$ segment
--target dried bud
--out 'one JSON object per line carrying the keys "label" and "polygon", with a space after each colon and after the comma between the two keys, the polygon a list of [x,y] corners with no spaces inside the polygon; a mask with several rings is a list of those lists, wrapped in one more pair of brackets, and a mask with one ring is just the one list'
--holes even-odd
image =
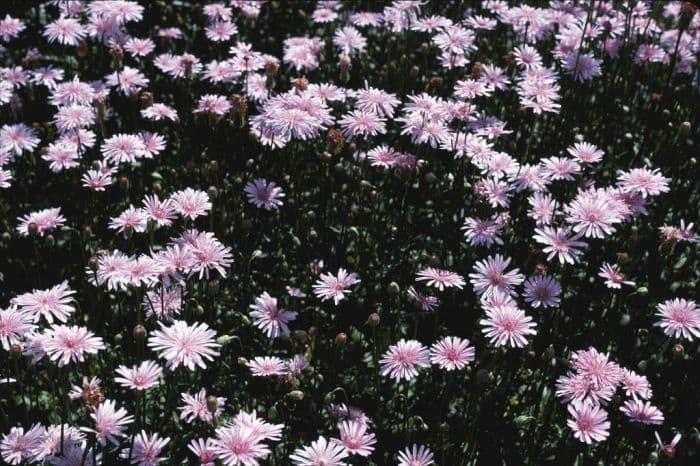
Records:
{"label": "dried bud", "polygon": [[483,369],[479,369],[476,373],[476,379],[478,384],[481,385],[487,385],[493,382],[494,378],[494,374],[490,372],[485,369],[481,368]]}
{"label": "dried bud", "polygon": [[654,103],[659,103],[662,99],[662,95],[659,93],[651,93],[650,98],[651,102]]}
{"label": "dried bud", "polygon": [[327,143],[328,151],[334,154],[338,154],[342,148],[344,143],[344,136],[341,130],[335,128],[331,128],[327,134]]}
{"label": "dried bud", "polygon": [[699,8],[690,1],[686,1],[681,4],[678,24],[681,31],[687,29]]}
{"label": "dried bud", "polygon": [[484,71],[484,67],[482,63],[477,61],[472,66],[471,73],[473,77],[474,78],[478,78],[482,75]]}
{"label": "dried bud", "polygon": [[316,337],[318,333],[318,330],[316,326],[311,326],[308,330],[308,334],[312,339]]}
{"label": "dried bud", "polygon": [[116,44],[111,48],[110,53],[112,57],[112,64],[114,69],[120,69],[122,65],[123,53],[122,47]]}
{"label": "dried bud", "polygon": [[141,108],[147,108],[154,104],[154,97],[152,93],[147,91],[141,94],[140,97],[139,101],[140,101]]}
{"label": "dried bud", "polygon": [[238,365],[242,366],[246,366],[248,364],[248,360],[244,357],[241,356],[237,358],[237,361]]}
{"label": "dried bud", "polygon": [[20,357],[22,353],[22,346],[16,343],[15,343],[11,345],[10,350],[10,357]]}
{"label": "dried bud", "polygon": [[305,76],[303,76],[292,80],[292,86],[297,90],[301,92],[305,91],[307,88],[309,83]]}
{"label": "dried bud", "polygon": [[511,51],[504,55],[503,58],[507,66],[510,66],[515,64],[515,53]]}
{"label": "dried bud", "polygon": [[440,89],[443,85],[444,81],[442,77],[434,77],[430,79],[429,86],[433,89]]}
{"label": "dried bud", "polygon": [[420,67],[416,65],[414,65],[410,68],[409,72],[409,76],[413,78],[417,77],[420,73]]}
{"label": "dried bud", "polygon": [[36,223],[32,222],[30,223],[29,223],[27,227],[28,233],[30,237],[35,237],[38,232],[38,226]]}
{"label": "dried bud", "polygon": [[218,172],[219,166],[218,161],[214,160],[213,160],[209,162],[209,170],[211,173],[215,173]]}
{"label": "dried bud", "polygon": [[51,234],[50,234],[46,236],[46,242],[47,246],[51,247],[55,245],[55,237]]}
{"label": "dried bud", "polygon": [[265,64],[265,74],[268,79],[268,80],[273,79],[278,75],[279,69],[279,63],[275,60],[267,60]]}
{"label": "dried bud", "polygon": [[535,274],[544,276],[547,275],[548,270],[546,265],[541,263],[537,263],[535,267]]}
{"label": "dried bud", "polygon": [[84,40],[81,40],[78,45],[77,49],[77,53],[80,58],[85,58],[89,55],[90,51],[88,43]]}
{"label": "dried bud", "polygon": [[127,190],[129,189],[129,178],[126,176],[121,176],[119,179],[119,184],[122,190]]}
{"label": "dried bud", "polygon": [[231,108],[230,112],[232,117],[234,121],[238,121],[242,128],[247,117],[247,113],[248,107],[247,98],[239,94],[232,94],[229,99],[231,104]]}

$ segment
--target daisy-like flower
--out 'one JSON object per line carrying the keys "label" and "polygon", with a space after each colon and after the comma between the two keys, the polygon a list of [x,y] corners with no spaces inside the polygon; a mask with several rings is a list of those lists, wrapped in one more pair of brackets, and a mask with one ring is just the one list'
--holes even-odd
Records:
{"label": "daisy-like flower", "polygon": [[632,422],[636,422],[649,425],[654,424],[659,425],[664,423],[664,416],[662,412],[648,401],[634,399],[626,401],[620,409],[629,419]]}
{"label": "daisy-like flower", "polygon": [[35,225],[37,234],[44,237],[44,233],[64,225],[66,221],[65,217],[60,213],[61,207],[58,208],[51,208],[33,212],[27,215],[17,218],[20,222],[16,229],[23,236],[29,236],[30,232],[30,225]]}
{"label": "daisy-like flower", "polygon": [[645,198],[648,196],[655,196],[661,193],[670,191],[668,184],[671,180],[663,176],[658,169],[650,170],[646,168],[636,168],[625,172],[621,171],[619,172],[617,185],[624,191],[628,191],[639,192]]}
{"label": "daisy-like flower", "polygon": [[373,136],[386,133],[385,119],[371,112],[356,110],[350,112],[338,121],[344,135],[348,138],[362,136],[364,140],[369,136]]}
{"label": "daisy-like flower", "polygon": [[22,20],[12,17],[8,14],[6,14],[5,18],[0,21],[0,35],[4,42],[8,42],[12,39],[18,36],[22,31],[26,29],[26,26]]}
{"label": "daisy-like flower", "polygon": [[513,287],[519,285],[524,280],[524,276],[520,274],[518,268],[507,272],[505,271],[511,262],[511,258],[505,258],[498,253],[496,256],[489,256],[485,260],[477,262],[474,267],[474,273],[469,274],[470,281],[474,287],[475,292],[479,295],[485,294],[488,295],[496,291],[506,294],[515,294]]}
{"label": "daisy-like flower", "polygon": [[157,194],[144,197],[143,204],[143,211],[150,220],[154,221],[157,226],[170,226],[176,217],[176,211],[171,199],[160,200]]}
{"label": "daisy-like flower", "polygon": [[310,446],[307,446],[296,449],[290,458],[295,466],[347,466],[348,463],[342,461],[348,456],[348,452],[344,447],[333,442],[329,442],[321,435],[316,441],[312,442]]}
{"label": "daisy-like flower", "polygon": [[124,436],[126,425],[132,423],[134,419],[127,412],[124,408],[116,409],[116,402],[112,400],[105,400],[90,415],[95,422],[95,429],[81,428],[81,430],[95,433],[98,441],[102,446],[106,445],[107,441],[115,445],[119,444],[117,437]]}
{"label": "daisy-like flower", "polygon": [[148,360],[143,362],[138,366],[129,367],[122,365],[115,370],[121,377],[115,377],[115,382],[126,388],[142,391],[157,385],[162,374],[162,369],[158,364],[153,361]]}
{"label": "daisy-like flower", "polygon": [[343,55],[344,54],[348,55],[354,51],[361,51],[365,49],[367,41],[363,35],[352,26],[346,26],[336,30],[333,38],[333,42]]}
{"label": "daisy-like flower", "polygon": [[104,140],[100,150],[104,158],[104,162],[110,164],[133,163],[139,158],[143,158],[145,148],[142,140],[139,135],[129,134],[118,134]]}
{"label": "daisy-like flower", "polygon": [[427,446],[413,444],[410,448],[407,447],[398,454],[398,459],[399,461],[398,466],[428,466],[434,464],[434,456],[431,450]]}
{"label": "daisy-like flower", "polygon": [[170,199],[176,212],[186,218],[193,220],[200,216],[206,215],[211,210],[212,206],[207,193],[203,191],[190,188],[186,188],[186,189],[178,191],[172,194]]}
{"label": "daisy-like flower", "polygon": [[0,128],[0,150],[9,152],[18,156],[24,151],[32,151],[38,146],[40,139],[36,130],[22,123],[11,125],[5,125]]}
{"label": "daisy-like flower", "polygon": [[35,450],[41,441],[44,434],[44,428],[39,424],[35,424],[29,431],[25,432],[23,427],[12,427],[9,432],[3,435],[0,441],[0,455],[4,461],[12,465],[18,465],[24,460],[29,460]]}
{"label": "daisy-like flower", "polygon": [[148,340],[148,346],[159,352],[159,356],[167,361],[166,366],[173,370],[182,364],[190,370],[195,370],[195,366],[206,369],[206,360],[212,361],[219,353],[216,348],[220,346],[215,340],[215,331],[210,329],[206,323],[200,322],[189,326],[185,321],[175,320],[171,326],[167,327],[161,322],[159,329],[154,331]]}
{"label": "daisy-like flower", "polygon": [[623,284],[625,285],[634,286],[635,282],[633,281],[625,280],[625,276],[617,270],[617,266],[613,266],[605,261],[599,270],[598,276],[605,279],[605,283],[608,288],[620,289]]}
{"label": "daisy-like flower", "polygon": [[250,428],[257,437],[261,440],[266,440],[279,441],[282,437],[283,424],[272,424],[257,416],[257,411],[250,413],[241,410],[235,417],[231,425],[235,425]]}
{"label": "daisy-like flower", "polygon": [[192,453],[196,455],[200,463],[200,466],[215,466],[215,460],[217,459],[217,455],[214,449],[214,443],[213,439],[207,438],[208,439],[198,438],[190,441],[188,448]]}
{"label": "daisy-like flower", "polygon": [[123,233],[125,238],[127,237],[129,231],[136,232],[146,232],[148,216],[144,210],[131,205],[118,216],[110,218],[109,228]]}
{"label": "daisy-like flower", "polygon": [[250,466],[254,466],[259,464],[258,460],[262,459],[268,456],[270,452],[269,448],[265,445],[261,443],[261,438],[251,428],[240,425],[232,425],[230,426],[221,427],[216,430],[216,437],[212,443],[212,449],[222,463],[227,466],[237,466],[241,465]]}
{"label": "daisy-like flower", "polygon": [[80,39],[84,37],[87,33],[85,28],[77,19],[69,17],[62,17],[46,25],[43,35],[47,38],[49,42],[58,42],[65,45],[75,46],[78,45]]}
{"label": "daisy-like flower", "polygon": [[230,267],[233,261],[231,257],[231,248],[223,246],[211,232],[199,232],[195,230],[191,230],[185,234],[180,244],[187,245],[191,251],[193,259],[192,266],[192,274],[198,273],[200,280],[203,277],[209,278],[209,271],[216,270],[221,276],[226,277],[226,268]]}
{"label": "daisy-like flower", "polygon": [[586,246],[586,242],[577,240],[582,237],[582,233],[575,234],[571,236],[571,227],[556,227],[544,226],[541,228],[536,228],[533,238],[539,243],[545,245],[543,252],[548,254],[547,260],[551,260],[557,256],[561,264],[567,263],[574,264],[579,262],[579,258],[584,252],[580,249]]}
{"label": "daisy-like flower", "polygon": [[125,459],[130,459],[130,463],[140,466],[154,466],[167,460],[168,458],[160,456],[164,447],[168,444],[170,439],[168,437],[162,438],[156,433],[152,435],[148,435],[143,429],[139,434],[134,437],[133,444],[129,447],[122,449],[120,454],[120,458]]}
{"label": "daisy-like flower", "polygon": [[580,163],[592,164],[601,161],[604,155],[604,152],[594,145],[586,142],[579,142],[567,148],[567,152]]}
{"label": "daisy-like flower", "polygon": [[384,116],[391,119],[394,115],[394,109],[400,102],[395,95],[369,86],[365,80],[365,85],[363,89],[358,90],[356,94],[356,108],[361,111],[366,112],[371,112],[379,116]]}
{"label": "daisy-like flower", "polygon": [[254,205],[259,208],[263,208],[268,211],[275,210],[284,203],[280,199],[286,196],[281,187],[277,186],[275,182],[269,182],[263,178],[259,178],[246,184],[244,189],[249,203]]}
{"label": "daisy-like flower", "polygon": [[607,414],[601,406],[593,404],[587,400],[585,401],[572,401],[568,406],[568,410],[573,418],[568,420],[567,425],[574,431],[574,437],[585,443],[589,444],[605,440],[609,435],[610,424]]}
{"label": "daisy-like flower", "polygon": [[560,283],[550,276],[536,275],[527,280],[524,284],[524,289],[523,296],[526,302],[530,304],[533,308],[544,307],[557,307],[560,301],[561,287]]}
{"label": "daisy-like flower", "polygon": [[70,304],[74,301],[72,295],[76,293],[68,287],[67,281],[63,281],[62,283],[46,290],[37,290],[17,296],[11,300],[11,303],[17,305],[23,313],[28,313],[34,322],[38,321],[43,316],[50,325],[56,319],[61,322],[66,322],[68,318],[76,309]]}
{"label": "daisy-like flower", "polygon": [[429,267],[417,273],[416,277],[416,281],[425,281],[427,286],[432,286],[436,288],[440,291],[443,291],[445,287],[455,287],[461,290],[464,286],[465,282],[462,276],[456,273],[446,270]]}
{"label": "daisy-like flower", "polygon": [[439,301],[437,297],[432,296],[421,293],[415,290],[414,286],[410,286],[407,290],[408,296],[418,303],[423,311],[432,311],[436,309],[439,305]]}
{"label": "daisy-like flower", "polygon": [[432,345],[430,349],[430,358],[432,363],[437,365],[442,369],[449,371],[461,369],[473,361],[475,357],[475,351],[468,339],[462,339],[458,337],[449,336],[443,338]]}
{"label": "daisy-like flower", "polygon": [[236,25],[228,21],[216,21],[208,26],[205,31],[206,37],[215,42],[223,42],[229,40],[229,38],[237,33],[238,29]]}
{"label": "daisy-like flower", "polygon": [[102,338],[94,336],[94,334],[84,327],[60,325],[55,325],[45,332],[46,340],[44,343],[44,348],[50,359],[57,362],[58,366],[62,367],[71,362],[76,361],[84,362],[84,354],[95,354],[100,350],[106,349],[105,348]]}
{"label": "daisy-like flower", "polygon": [[188,423],[192,423],[193,420],[198,419],[207,423],[212,424],[215,418],[219,417],[223,412],[223,408],[226,401],[226,397],[216,397],[216,406],[213,412],[209,409],[207,399],[207,393],[205,388],[201,388],[199,392],[194,395],[183,393],[181,395],[184,405],[178,408],[180,411],[180,418],[184,420]]}
{"label": "daisy-like flower", "polygon": [[587,350],[576,351],[571,357],[571,361],[578,374],[588,378],[595,384],[600,387],[605,386],[616,387],[623,378],[624,373],[621,367],[616,363],[609,360],[608,354],[599,352],[595,348],[591,347]]}
{"label": "daisy-like flower", "polygon": [[289,311],[278,307],[276,298],[271,297],[267,292],[265,292],[254,300],[256,302],[249,307],[254,310],[248,314],[255,320],[254,325],[264,331],[267,336],[272,339],[276,338],[280,335],[288,335],[290,332],[288,325],[289,322],[295,320],[297,316],[297,312]]}
{"label": "daisy-like flower", "polygon": [[144,39],[132,37],[127,40],[124,45],[124,50],[136,57],[144,57],[152,53],[155,49],[155,43],[151,39],[147,38]]}
{"label": "daisy-like flower", "polygon": [[574,77],[575,80],[581,82],[586,81],[601,75],[601,66],[602,60],[597,58],[591,54],[587,53],[581,53],[578,49],[566,55],[563,61],[562,65],[565,70]]}
{"label": "daisy-like flower", "polygon": [[351,293],[347,288],[360,282],[357,274],[353,273],[348,274],[344,268],[340,268],[335,276],[329,273],[322,273],[317,281],[313,286],[314,294],[323,301],[333,299],[335,305],[345,298],[345,295]]}
{"label": "daisy-like flower", "polygon": [[483,219],[468,217],[461,228],[464,232],[466,238],[472,246],[476,246],[483,245],[490,248],[493,244],[502,245],[504,241],[499,236],[505,225],[496,218]]}
{"label": "daisy-like flower", "polygon": [[524,311],[512,306],[501,306],[485,310],[487,318],[479,320],[482,327],[482,332],[490,339],[491,343],[497,346],[508,345],[514,347],[524,347],[527,343],[526,335],[532,335],[536,334],[536,323],[532,322],[532,318],[525,315]]}
{"label": "daisy-like flower", "polygon": [[430,366],[429,350],[419,342],[415,340],[407,340],[402,339],[396,344],[390,346],[387,352],[385,352],[379,362],[381,366],[380,371],[380,375],[392,377],[398,383],[401,379],[409,380],[417,376],[418,372],[417,368]]}
{"label": "daisy-like flower", "polygon": [[263,357],[256,357],[251,361],[246,364],[250,369],[253,376],[268,376],[283,375],[287,373],[287,366],[284,360],[273,356],[272,357],[267,356]]}
{"label": "daisy-like flower", "polygon": [[135,94],[148,85],[149,79],[139,70],[125,65],[122,69],[106,76],[106,82],[107,86],[117,88],[126,95],[130,96]]}
{"label": "daisy-like flower", "polygon": [[700,310],[695,301],[677,298],[669,300],[657,305],[657,315],[662,319],[653,325],[662,327],[665,334],[677,338],[683,338],[691,341],[696,337],[700,337]]}
{"label": "daisy-like flower", "polygon": [[648,380],[645,376],[639,375],[633,371],[625,369],[623,373],[622,387],[625,391],[627,396],[631,396],[634,400],[640,398],[645,400],[650,398],[652,394],[651,387]]}
{"label": "daisy-like flower", "polygon": [[372,433],[367,433],[368,427],[366,423],[350,420],[346,420],[340,424],[339,429],[340,439],[331,439],[332,442],[345,448],[350,455],[355,454],[359,456],[366,457],[370,455],[374,450],[374,444],[376,444],[376,436]]}
{"label": "daisy-like flower", "polygon": [[54,116],[54,123],[60,132],[72,131],[81,128],[92,126],[95,120],[95,113],[93,108],[87,105],[73,104],[72,105],[64,106],[59,107],[59,108]]}
{"label": "daisy-like flower", "polygon": [[167,105],[160,103],[154,103],[154,104],[142,110],[141,111],[142,116],[146,118],[154,121],[158,121],[168,119],[172,121],[177,121],[178,119],[177,111],[173,108]]}

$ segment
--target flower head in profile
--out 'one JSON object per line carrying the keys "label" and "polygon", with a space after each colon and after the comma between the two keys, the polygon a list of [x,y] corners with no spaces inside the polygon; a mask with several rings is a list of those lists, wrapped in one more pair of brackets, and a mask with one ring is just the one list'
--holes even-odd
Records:
{"label": "flower head in profile", "polygon": [[682,437],[681,433],[677,433],[669,444],[665,444],[662,440],[658,432],[655,430],[654,434],[660,449],[665,453],[667,457],[672,458],[675,456],[676,448]]}
{"label": "flower head in profile", "polygon": [[61,213],[61,207],[40,210],[18,218],[20,223],[17,227],[17,231],[23,236],[28,236],[32,233],[32,229],[36,228],[35,232],[40,236],[44,236],[44,234],[65,224],[66,218]]}
{"label": "flower head in profile", "polygon": [[106,400],[98,406],[94,412],[90,414],[95,423],[95,429],[85,428],[81,429],[89,432],[93,432],[97,435],[97,440],[102,446],[106,445],[107,441],[115,445],[119,444],[117,437],[123,436],[127,425],[134,421],[133,417],[128,415],[127,411],[123,408],[116,409],[116,402],[112,400]]}
{"label": "flower head in profile", "polygon": [[269,182],[261,177],[251,182],[247,183],[244,189],[249,202],[259,208],[263,208],[268,211],[275,210],[284,203],[280,199],[286,196],[281,187],[277,186],[274,182]]}
{"label": "flower head in profile", "polygon": [[474,360],[475,356],[475,351],[468,339],[462,339],[458,337],[450,336],[443,338],[432,345],[430,349],[430,356],[431,362],[448,371],[458,370],[463,368]]}
{"label": "flower head in profile", "polygon": [[662,319],[653,325],[661,327],[665,334],[677,338],[683,338],[691,341],[695,338],[700,336],[700,309],[694,301],[679,298],[676,298],[657,305],[657,315]]}
{"label": "flower head in profile", "polygon": [[6,309],[0,309],[0,344],[4,350],[9,351],[12,345],[19,344],[26,334],[36,329],[36,325],[32,321],[32,314],[21,311],[15,305],[11,305]]}
{"label": "flower head in profile", "polygon": [[212,361],[214,357],[219,355],[217,349],[220,345],[215,342],[215,331],[210,329],[208,325],[202,322],[189,325],[183,320],[175,320],[172,325],[167,327],[161,321],[159,329],[154,331],[148,340],[148,346],[159,352],[160,357],[166,360],[166,366],[172,370],[182,365],[193,371],[196,365],[202,369],[206,368],[206,360]]}
{"label": "flower head in profile", "polygon": [[343,446],[333,442],[329,442],[325,437],[321,436],[309,445],[296,449],[290,458],[295,466],[347,466],[348,463],[342,461],[348,456],[348,452]]}
{"label": "flower head in profile", "polygon": [[462,276],[456,273],[446,270],[429,267],[417,273],[416,277],[416,281],[425,281],[428,286],[432,286],[443,292],[445,287],[455,287],[461,290],[465,284],[465,282]]}
{"label": "flower head in profile", "polygon": [[668,184],[671,180],[663,176],[658,169],[650,170],[646,168],[636,168],[625,172],[620,172],[618,176],[618,181],[617,185],[624,191],[630,191],[639,192],[645,198],[648,196],[655,196],[661,193],[670,191]]}
{"label": "flower head in profile", "polygon": [[322,273],[318,281],[313,286],[314,294],[323,301],[333,299],[335,305],[345,298],[345,295],[351,293],[348,289],[351,285],[361,282],[356,273],[348,273],[344,268],[340,268],[335,276],[329,273]]}
{"label": "flower head in profile", "polygon": [[198,459],[200,463],[200,466],[215,466],[215,460],[217,459],[217,455],[214,449],[214,440],[210,438],[205,439],[203,438],[198,438],[190,441],[188,448]]}
{"label": "flower head in profile", "polygon": [[247,365],[250,369],[253,376],[267,376],[284,375],[288,371],[286,362],[278,357],[272,356],[266,356],[262,357],[256,357],[247,363]]}
{"label": "flower head in profile", "polygon": [[419,292],[411,285],[407,290],[408,296],[421,306],[421,310],[426,311],[426,312],[435,310],[439,305],[439,300],[437,297],[425,294]]}
{"label": "flower head in profile", "polygon": [[139,466],[154,466],[167,460],[167,458],[160,456],[164,447],[168,444],[170,439],[168,437],[164,438],[160,437],[158,433],[151,435],[142,430],[139,434],[134,437],[132,446],[122,449],[120,454],[120,458],[125,459],[130,459],[131,464],[135,464]]}
{"label": "flower head in profile", "polygon": [[620,409],[629,419],[631,421],[649,425],[654,424],[659,425],[664,423],[664,416],[662,412],[648,401],[634,399],[626,401]]}
{"label": "flower head in profile", "polygon": [[633,281],[625,280],[625,276],[617,270],[617,266],[614,266],[606,262],[605,261],[599,270],[598,276],[605,280],[605,285],[609,288],[620,289],[623,284],[625,285],[634,286],[635,282]]}
{"label": "flower head in profile", "polygon": [[595,405],[587,400],[585,401],[572,401],[568,406],[568,410],[572,417],[567,423],[574,433],[574,437],[585,443],[589,444],[605,440],[609,435],[610,422],[608,420],[608,416],[604,409],[599,405]]}
{"label": "flower head in profile", "polygon": [[413,444],[410,448],[408,447],[398,453],[398,459],[399,461],[398,466],[428,466],[434,464],[434,456],[431,450],[427,446]]}
{"label": "flower head in profile", "polygon": [[408,381],[418,375],[418,368],[430,366],[429,350],[419,342],[415,340],[406,340],[402,339],[396,344],[390,346],[387,352],[385,352],[379,362],[381,366],[380,371],[381,375],[391,377],[397,382],[403,379]]}

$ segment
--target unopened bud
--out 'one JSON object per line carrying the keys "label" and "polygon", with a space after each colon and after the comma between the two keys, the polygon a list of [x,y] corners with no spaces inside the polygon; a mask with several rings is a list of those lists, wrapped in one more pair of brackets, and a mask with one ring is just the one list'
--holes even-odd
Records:
{"label": "unopened bud", "polygon": [[672,349],[673,355],[675,358],[679,358],[683,357],[684,353],[684,348],[682,344],[678,343],[675,343]]}
{"label": "unopened bud", "polygon": [[143,325],[139,324],[134,327],[133,334],[134,337],[137,342],[143,342],[147,335],[147,331],[145,327]]}
{"label": "unopened bud", "polygon": [[375,328],[380,324],[380,317],[378,313],[375,312],[369,315],[367,322],[370,327]]}
{"label": "unopened bud", "polygon": [[679,131],[680,135],[684,137],[688,135],[690,131],[691,127],[691,123],[688,121],[684,121],[680,124],[679,129]]}
{"label": "unopened bud", "polygon": [[391,296],[397,296],[400,292],[400,286],[395,281],[391,281],[387,287],[387,293]]}
{"label": "unopened bud", "polygon": [[206,398],[206,401],[207,409],[210,413],[214,414],[217,410],[218,406],[218,400],[216,396],[210,395]]}
{"label": "unopened bud", "polygon": [[29,223],[27,227],[28,233],[30,237],[35,237],[38,232],[38,226],[36,223],[32,222],[30,223]]}
{"label": "unopened bud", "polygon": [[343,346],[347,341],[348,337],[346,333],[342,332],[336,335],[335,340],[335,344],[339,346]]}

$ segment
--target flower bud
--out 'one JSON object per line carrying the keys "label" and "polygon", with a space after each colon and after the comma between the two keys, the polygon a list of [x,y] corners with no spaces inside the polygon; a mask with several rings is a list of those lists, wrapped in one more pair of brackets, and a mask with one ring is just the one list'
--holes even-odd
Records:
{"label": "flower bud", "polygon": [[150,107],[154,102],[154,98],[152,93],[148,91],[141,93],[139,100],[140,104],[143,109]]}
{"label": "flower bud", "polygon": [[219,193],[217,188],[214,186],[210,186],[207,190],[207,192],[208,196],[212,199],[216,199],[217,198]]}
{"label": "flower bud", "polygon": [[36,223],[32,222],[30,223],[29,223],[27,228],[29,236],[31,237],[35,237],[38,232],[38,226]]}
{"label": "flower bud", "polygon": [[397,296],[400,292],[400,288],[398,284],[394,281],[391,281],[387,287],[387,293],[391,296]]}
{"label": "flower bud", "polygon": [[304,394],[302,391],[298,390],[293,390],[287,394],[287,397],[293,400],[298,401],[302,401],[304,398]]}
{"label": "flower bud", "polygon": [[683,357],[684,353],[684,348],[682,344],[678,343],[677,343],[672,347],[672,351],[674,358],[679,358]]}
{"label": "flower bud", "polygon": [[347,341],[348,337],[346,333],[342,332],[336,335],[335,340],[335,344],[339,346],[344,346]]}
{"label": "flower bud", "polygon": [[140,343],[143,342],[147,335],[147,331],[145,327],[143,325],[139,324],[134,327],[133,331],[133,335],[136,341]]}
{"label": "flower bud", "polygon": [[212,395],[209,395],[206,399],[207,410],[211,413],[214,414],[216,411],[218,407],[218,398]]}
{"label": "flower bud", "polygon": [[378,313],[374,312],[375,313],[370,314],[368,318],[367,322],[370,327],[375,328],[379,325],[380,321],[380,317]]}
{"label": "flower bud", "polygon": [[686,137],[689,133],[691,128],[691,123],[688,121],[684,121],[680,124],[679,129],[679,133],[682,137]]}
{"label": "flower bud", "polygon": [[307,77],[303,76],[292,80],[291,85],[297,90],[301,92],[305,91],[307,88],[309,83]]}
{"label": "flower bud", "polygon": [[126,176],[121,176],[119,179],[119,184],[121,188],[121,189],[125,190],[125,191],[129,189],[129,178]]}
{"label": "flower bud", "polygon": [[207,291],[210,297],[211,296],[215,296],[218,294],[220,286],[220,280],[216,279],[211,280],[213,281],[208,282],[207,287]]}
{"label": "flower bud", "polygon": [[248,362],[248,361],[245,357],[241,356],[240,355],[237,359],[237,361],[238,365],[242,366],[246,366]]}
{"label": "flower bud", "polygon": [[56,241],[54,236],[51,234],[50,234],[46,236],[46,242],[47,246],[52,247],[54,246]]}

